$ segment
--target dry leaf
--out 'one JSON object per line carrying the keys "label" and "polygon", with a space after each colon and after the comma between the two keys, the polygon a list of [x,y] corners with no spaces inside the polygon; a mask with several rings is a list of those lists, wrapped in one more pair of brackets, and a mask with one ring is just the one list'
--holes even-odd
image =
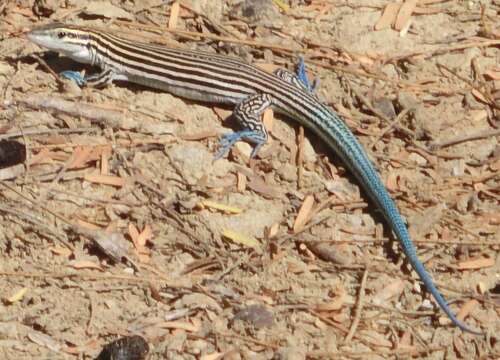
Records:
{"label": "dry leaf", "polygon": [[178,19],[180,7],[179,1],[176,1],[171,5],[170,10],[170,15],[168,24],[168,28],[171,29],[175,29],[177,26]]}
{"label": "dry leaf", "polygon": [[478,301],[474,299],[470,299],[472,300],[467,301],[461,308],[457,314],[456,318],[462,321],[473,311],[474,307],[475,308],[479,305]]}
{"label": "dry leaf", "polygon": [[295,234],[299,232],[304,228],[305,224],[309,221],[312,210],[314,203],[314,197],[311,195],[307,195],[309,196],[306,196],[300,208],[293,226],[293,231]]}
{"label": "dry leaf", "polygon": [[478,258],[459,262],[457,268],[460,270],[467,270],[485,268],[494,266],[495,262],[496,261],[492,258],[488,258],[482,257],[484,258]]}
{"label": "dry leaf", "polygon": [[65,247],[58,246],[54,246],[49,248],[50,251],[55,254],[58,255],[66,257],[68,257],[72,255],[72,251],[69,249]]}
{"label": "dry leaf", "polygon": [[91,261],[85,260],[73,260],[75,261],[70,261],[68,264],[72,267],[76,269],[93,269],[101,271],[103,271],[102,267],[98,264]]}
{"label": "dry leaf", "polygon": [[222,236],[234,242],[234,243],[243,245],[249,247],[258,247],[261,245],[260,244],[255,238],[247,236],[229,229],[224,229],[222,233]]}
{"label": "dry leaf", "polygon": [[200,331],[200,324],[197,324],[179,321],[166,321],[158,324],[159,327],[170,329],[181,329],[190,332],[196,332]]}
{"label": "dry leaf", "polygon": [[246,188],[247,179],[245,175],[240,172],[237,172],[237,191],[239,192],[243,192]]}
{"label": "dry leaf", "polygon": [[200,360],[218,360],[223,358],[226,354],[226,352],[221,352],[223,353],[215,353],[204,355],[200,357]]}
{"label": "dry leaf", "polygon": [[125,179],[117,176],[94,174],[96,173],[92,174],[87,174],[84,176],[84,180],[88,181],[88,182],[101,184],[114,186],[117,187],[122,187],[125,185],[126,181]]}
{"label": "dry leaf", "polygon": [[375,25],[374,29],[377,30],[381,30],[389,28],[395,23],[397,15],[401,6],[401,4],[397,3],[389,3],[385,8],[381,16]]}
{"label": "dry leaf", "polygon": [[490,103],[488,101],[481,92],[474,88],[474,89],[471,90],[472,95],[478,100],[486,104]]}
{"label": "dry leaf", "polygon": [[90,155],[93,149],[92,147],[88,146],[77,146],[73,151],[73,153],[70,161],[67,166],[68,169],[82,168],[89,160]]}
{"label": "dry leaf", "polygon": [[274,73],[276,70],[281,68],[281,66],[271,63],[255,63],[254,65],[260,69],[265,71],[269,73]]}
{"label": "dry leaf", "polygon": [[28,338],[33,342],[39,345],[44,346],[51,350],[55,352],[59,352],[61,350],[62,344],[53,338],[41,332],[36,331],[32,331],[27,334]]}
{"label": "dry leaf", "polygon": [[135,246],[138,242],[139,232],[137,228],[136,228],[134,224],[130,223],[128,227],[128,231],[131,238]]}
{"label": "dry leaf", "polygon": [[151,227],[147,224],[146,224],[143,230],[139,235],[137,239],[138,244],[143,247],[146,245],[146,242],[152,239],[153,235]]}
{"label": "dry leaf", "polygon": [[273,108],[267,108],[264,112],[262,119],[265,128],[269,134],[271,134],[273,129],[274,117],[274,113],[272,109]]}
{"label": "dry leaf", "polygon": [[28,289],[27,287],[24,287],[8,298],[6,300],[7,302],[12,304],[13,303],[17,302],[23,299],[24,295],[27,293]]}
{"label": "dry leaf", "polygon": [[397,16],[396,19],[395,24],[394,26],[395,30],[400,31],[407,27],[411,19],[411,16],[415,8],[416,8],[417,0],[406,0],[401,6]]}
{"label": "dry leaf", "polygon": [[209,200],[203,200],[197,205],[201,208],[208,208],[218,210],[228,214],[238,214],[242,212],[243,210],[239,208],[219,203]]}
{"label": "dry leaf", "polygon": [[496,70],[490,69],[492,70],[488,70],[483,73],[483,76],[488,77],[493,80],[500,80],[500,70]]}

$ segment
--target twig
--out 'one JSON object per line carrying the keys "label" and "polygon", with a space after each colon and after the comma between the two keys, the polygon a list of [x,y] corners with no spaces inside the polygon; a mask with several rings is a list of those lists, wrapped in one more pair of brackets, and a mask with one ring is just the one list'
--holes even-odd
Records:
{"label": "twig", "polygon": [[411,52],[406,54],[397,55],[390,58],[385,59],[384,63],[389,63],[417,56],[425,58],[444,53],[475,47],[485,47],[496,46],[500,45],[500,40],[488,40],[486,41],[480,41],[463,44],[452,45],[446,47],[442,47],[435,49],[420,51]]}
{"label": "twig", "polygon": [[358,302],[355,310],[356,314],[348,334],[347,335],[344,340],[344,344],[349,343],[352,339],[358,326],[361,316],[365,295],[365,290],[367,279],[368,273],[368,269],[365,269],[361,282],[359,292],[358,298]]}
{"label": "twig", "polygon": [[398,124],[404,117],[405,117],[407,113],[411,111],[411,109],[404,109],[404,110],[400,112],[397,116],[390,124],[380,131],[380,133],[374,141],[370,144],[369,148],[374,148],[377,143],[386,135],[392,128],[396,127],[400,128],[402,126]]}
{"label": "twig", "polygon": [[49,134],[70,134],[77,133],[96,132],[99,130],[95,128],[76,128],[74,129],[47,129],[29,130],[25,130],[17,132],[7,133],[0,136],[0,140],[26,136],[42,135]]}
{"label": "twig", "polygon": [[439,142],[434,142],[429,145],[429,149],[433,151],[442,148],[464,142],[482,139],[496,136],[500,136],[500,129],[491,130],[493,129],[489,129],[485,130],[482,130],[472,134],[465,135],[459,136],[453,139],[448,140]]}
{"label": "twig", "polygon": [[133,27],[137,28],[146,29],[160,33],[169,32],[175,34],[187,36],[191,38],[193,37],[197,37],[226,42],[239,44],[248,45],[259,48],[267,48],[272,50],[276,50],[283,51],[289,54],[289,55],[302,50],[300,49],[292,49],[288,47],[272,44],[240,39],[229,37],[215,35],[208,33],[203,33],[181,30],[175,29],[161,28],[154,26],[149,26],[141,24],[137,24],[137,25],[127,21],[116,20],[115,23],[129,27]]}
{"label": "twig", "polygon": [[124,122],[124,112],[115,110],[108,109],[87,103],[68,101],[53,95],[49,96],[34,95],[30,95],[16,101],[18,103],[37,110],[42,109],[46,109],[58,111],[74,116],[87,118],[94,122],[101,123],[111,127],[119,128]]}

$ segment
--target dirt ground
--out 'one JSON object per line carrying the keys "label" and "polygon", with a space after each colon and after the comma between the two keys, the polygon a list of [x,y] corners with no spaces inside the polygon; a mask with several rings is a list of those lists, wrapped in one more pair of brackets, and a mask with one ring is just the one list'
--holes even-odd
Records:
{"label": "dirt ground", "polygon": [[[500,131],[500,1],[425,0],[400,2],[380,0],[188,1],[112,1],[0,1],[0,140],[16,140],[26,145],[26,161],[0,170],[0,359],[94,359],[105,344],[124,336],[139,335],[149,344],[149,359],[383,359],[387,358],[464,359],[500,359]],[[239,142],[224,159],[212,161],[221,135],[239,129],[228,117],[231,109],[183,100],[166,93],[121,82],[103,89],[81,88],[55,75],[64,70],[95,70],[39,48],[24,37],[30,27],[55,21],[98,27],[136,39],[236,56],[270,71],[280,66],[293,70],[299,56],[304,56],[310,76],[319,80],[318,97],[338,112],[363,144],[407,222],[420,257],[455,313],[472,327],[486,332],[485,336],[468,335],[452,325],[412,272],[388,227],[355,180],[319,138],[290,119],[265,114],[271,139],[255,159],[249,160],[251,145]]]}

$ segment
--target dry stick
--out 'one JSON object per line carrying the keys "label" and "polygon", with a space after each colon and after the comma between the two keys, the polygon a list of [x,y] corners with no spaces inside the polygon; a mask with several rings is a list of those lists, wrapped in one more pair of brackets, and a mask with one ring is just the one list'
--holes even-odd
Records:
{"label": "dry stick", "polygon": [[[114,23],[141,29],[147,29],[151,31],[160,32],[169,32],[175,34],[187,36],[192,37],[199,37],[214,40],[240,44],[248,45],[260,48],[266,48],[281,51],[287,52],[289,55],[297,51],[300,51],[300,49],[291,49],[288,47],[266,43],[256,42],[257,41],[239,39],[211,34],[207,33],[203,33],[181,30],[176,29],[160,28],[153,26],[142,25],[138,25],[125,21],[118,20]],[[161,38],[165,38],[162,35]]]}
{"label": "dry stick", "polygon": [[[74,225],[67,219],[63,216],[49,209],[43,205],[39,203],[38,203],[21,192],[2,181],[0,184],[4,187],[13,192],[27,201],[32,204],[36,207],[38,206],[39,207],[46,211],[58,219],[69,225],[73,227]],[[63,242],[71,251],[75,250],[73,246],[68,243],[64,242]]]}
{"label": "dry stick", "polygon": [[349,359],[355,358],[368,359],[377,357],[390,358],[398,358],[398,356],[415,356],[427,354],[431,354],[434,352],[447,350],[447,346],[435,346],[437,347],[430,348],[426,347],[422,349],[396,349],[380,351],[365,351],[361,352],[345,351],[341,351],[334,353],[322,351],[313,351],[307,353],[307,358],[351,358]]}
{"label": "dry stick", "polygon": [[368,273],[368,269],[366,268],[363,275],[360,286],[357,306],[355,310],[356,314],[348,334],[347,335],[344,340],[344,344],[349,343],[352,339],[358,326],[361,316],[365,295],[365,290],[367,279]]}
{"label": "dry stick", "polygon": [[34,225],[36,225],[43,229],[45,229],[62,242],[71,250],[71,247],[64,238],[64,236],[58,233],[58,229],[52,228],[52,226],[46,224],[40,221],[34,216],[24,211],[20,211],[16,209],[0,204],[0,212],[8,213],[18,217]]}
{"label": "dry stick", "polygon": [[304,129],[301,125],[299,128],[298,142],[297,161],[297,168],[298,172],[297,181],[298,189],[301,189],[303,186],[303,178],[304,154],[304,148],[305,144],[304,133]]}
{"label": "dry stick", "polygon": [[482,139],[496,136],[500,136],[500,129],[491,130],[493,129],[486,129],[488,130],[483,130],[469,135],[465,135],[457,137],[453,139],[448,140],[439,142],[434,142],[428,145],[431,150],[435,150],[453,145],[464,142]]}
{"label": "dry stick", "polygon": [[[11,272],[5,271],[0,271],[0,276],[13,277],[38,278],[43,278],[41,279],[50,278],[56,279],[63,278],[77,278],[81,279],[108,280],[118,280],[127,281],[135,283],[144,283],[149,284],[153,279],[147,279],[143,277],[139,277],[120,275],[109,275],[93,274],[71,273],[52,273],[48,274],[44,273]],[[170,280],[162,276],[158,276],[158,279],[165,281]],[[178,285],[169,283],[168,286],[171,287],[178,286]]]}
{"label": "dry stick", "polygon": [[30,95],[16,100],[17,103],[24,105],[37,110],[42,109],[56,110],[73,116],[84,117],[98,123],[102,123],[108,126],[118,128],[123,122],[124,112],[108,109],[87,103],[68,101],[53,95],[49,96],[34,95]]}
{"label": "dry stick", "polygon": [[487,103],[487,105],[491,106],[495,108],[500,109],[500,105],[496,104],[495,100],[492,98],[491,94],[487,94],[483,91],[478,88],[472,81],[464,77],[457,73],[457,71],[453,70],[442,64],[438,63],[437,65],[438,67],[447,71],[460,80],[468,85],[474,90],[478,92],[484,99]]}
{"label": "dry stick", "polygon": [[30,56],[37,60],[41,66],[53,76],[59,85],[64,85],[64,81],[52,70],[44,60],[37,55],[35,54],[31,54]]}
{"label": "dry stick", "polygon": [[485,41],[480,41],[464,44],[453,45],[445,47],[440,47],[440,48],[422,51],[411,52],[406,54],[397,55],[386,59],[384,62],[387,63],[393,62],[412,57],[425,55],[423,57],[428,57],[458,50],[463,50],[468,48],[477,47],[487,47],[500,45],[500,40],[489,40]]}
{"label": "dry stick", "polygon": [[401,125],[397,124],[401,121],[401,119],[405,117],[407,113],[411,111],[411,109],[406,108],[398,114],[396,118],[387,126],[383,129],[382,129],[377,137],[369,146],[369,148],[374,148],[377,143],[394,127],[401,128]]}
{"label": "dry stick", "polygon": [[[90,230],[83,227],[79,225],[73,223],[62,215],[56,212],[51,210],[45,206],[34,200],[26,196],[26,195],[14,188],[4,182],[0,182],[1,185],[15,193],[32,204],[39,207],[47,212],[64,223],[74,231],[80,235],[85,237],[91,240],[108,256],[119,262],[120,259],[113,253],[108,249],[104,248],[102,245],[102,237],[103,233],[99,231]],[[125,255],[120,254],[120,258],[123,257],[139,272],[139,268],[132,259]],[[70,244],[62,241],[71,251],[75,251],[74,247]]]}
{"label": "dry stick", "polygon": [[[76,128],[74,129],[51,129],[29,130],[25,130],[17,132],[7,133],[0,136],[0,140],[20,137],[29,136],[39,135],[54,134],[68,134],[79,133],[96,132],[100,130],[93,128]],[[32,146],[29,148],[37,148]],[[58,145],[53,145],[56,146]]]}

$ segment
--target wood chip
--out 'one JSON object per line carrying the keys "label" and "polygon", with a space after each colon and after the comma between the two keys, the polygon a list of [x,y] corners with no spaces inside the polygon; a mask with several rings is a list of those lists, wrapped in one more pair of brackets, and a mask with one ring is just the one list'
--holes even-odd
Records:
{"label": "wood chip", "polygon": [[265,128],[269,134],[271,134],[273,129],[274,119],[274,113],[272,109],[273,108],[267,108],[264,112],[262,119]]}
{"label": "wood chip", "polygon": [[245,191],[247,182],[247,179],[245,175],[240,172],[237,172],[237,191],[241,193],[241,192]]}
{"label": "wood chip", "polygon": [[217,210],[227,214],[239,214],[243,212],[243,209],[219,203],[214,201],[208,200],[202,200],[196,205],[200,208],[207,208]]}
{"label": "wood chip", "polygon": [[401,4],[397,3],[391,3],[387,5],[383,11],[382,15],[377,22],[374,27],[374,29],[378,31],[379,30],[387,29],[391,27],[392,27],[396,20],[396,18],[401,6]]}
{"label": "wood chip", "polygon": [[310,219],[311,214],[314,203],[314,197],[311,195],[307,195],[304,200],[298,213],[293,226],[293,231],[295,234],[299,232],[303,229],[305,225]]}
{"label": "wood chip", "polygon": [[222,232],[222,236],[228,239],[237,244],[255,248],[260,246],[260,244],[255,238],[247,236],[232,230],[228,229],[224,229]]}
{"label": "wood chip", "polygon": [[177,28],[177,25],[180,7],[179,1],[176,1],[171,5],[170,10],[170,15],[168,25],[168,29],[172,30]]}
{"label": "wood chip", "polygon": [[23,299],[24,295],[28,292],[28,289],[29,288],[25,287],[16,292],[5,300],[11,304],[12,304],[19,301]]}
{"label": "wood chip", "polygon": [[394,26],[395,30],[400,31],[407,27],[410,20],[413,12],[416,7],[417,3],[417,0],[407,0],[402,4],[397,16],[396,19]]}
{"label": "wood chip", "polygon": [[94,262],[86,260],[73,260],[75,261],[71,261],[67,264],[72,267],[76,269],[93,269],[101,271],[103,271],[102,267],[98,264]]}
{"label": "wood chip", "polygon": [[487,258],[483,257],[483,258],[472,259],[470,260],[459,262],[457,268],[460,270],[464,270],[479,269],[494,266],[495,262],[496,261],[492,258]]}
{"label": "wood chip", "polygon": [[116,176],[109,175],[91,174],[87,174],[84,176],[84,180],[88,181],[88,182],[119,187],[123,187],[126,183],[126,179]]}

